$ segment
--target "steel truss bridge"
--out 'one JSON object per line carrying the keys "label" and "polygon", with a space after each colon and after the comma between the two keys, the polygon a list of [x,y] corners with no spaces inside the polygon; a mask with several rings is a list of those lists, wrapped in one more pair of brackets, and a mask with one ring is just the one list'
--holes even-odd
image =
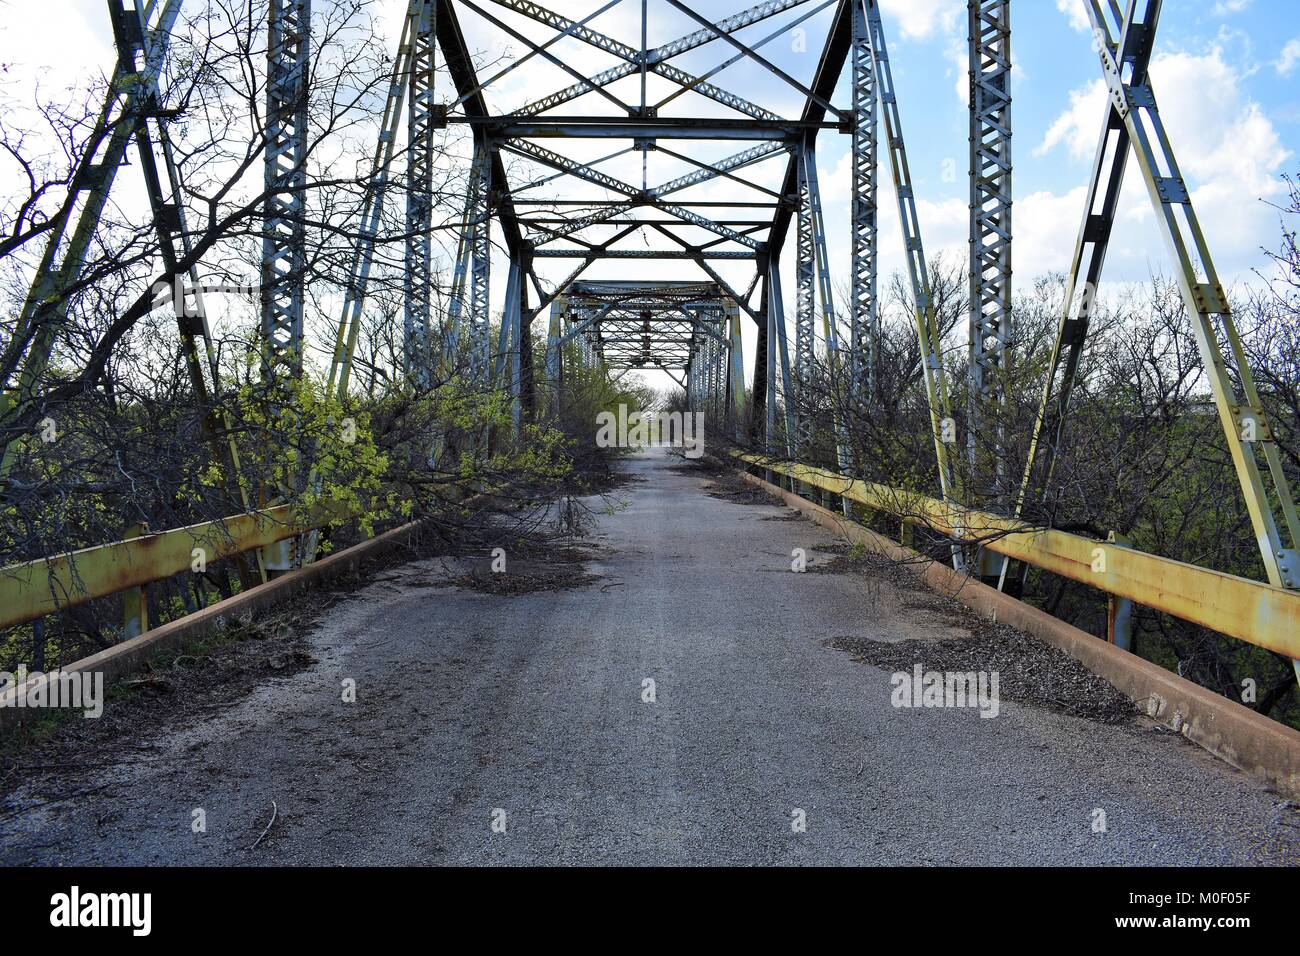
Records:
{"label": "steel truss bridge", "polygon": [[[533,328],[544,319],[547,388],[560,385],[579,368],[662,370],[685,388],[692,405],[720,410],[740,441],[763,452],[749,461],[862,505],[888,510],[887,494],[850,478],[854,465],[843,421],[835,421],[838,474],[801,463],[813,433],[802,396],[823,357],[837,395],[868,412],[878,398],[880,169],[892,175],[933,437],[935,494],[926,500],[934,526],[960,539],[979,526],[1010,529],[981,571],[1005,577],[1008,557],[1090,582],[1122,603],[1149,604],[1295,658],[1300,654],[1300,518],[1207,242],[1163,123],[1148,71],[1161,12],[1161,0],[1079,0],[1093,25],[1099,69],[1109,91],[1068,275],[1067,292],[1023,475],[1010,475],[997,425],[1006,393],[1012,266],[1011,0],[968,2],[970,259],[968,434],[992,434],[990,455],[951,435],[953,412],[903,120],[911,104],[895,82],[877,0],[770,0],[713,21],[682,0],[653,2],[692,22],[692,30],[657,47],[647,44],[648,0],[589,0],[578,20],[529,0],[409,0],[330,365],[329,386],[346,395],[383,209],[399,179],[405,199],[404,373],[427,386],[452,343],[465,354],[467,380],[511,395],[516,426],[536,407]],[[1100,544],[1070,534],[1016,532],[1018,516],[1047,487],[1062,443],[1093,302],[1130,164],[1140,176],[1167,247],[1266,570],[1262,583],[1117,548],[1110,573],[1088,576],[1079,566]],[[54,230],[18,329],[33,329],[17,381],[4,383],[6,413],[32,401],[59,329],[60,290],[75,282],[115,179],[134,140],[165,260],[181,261],[190,238],[158,84],[181,0],[110,0],[119,59],[93,153],[83,158],[73,182],[78,209]],[[269,0],[265,180],[273,188],[264,210],[261,322],[265,377],[302,375],[306,217],[303,203],[313,0]],[[435,315],[434,186],[439,139],[457,128],[472,142],[447,316]],[[182,552],[125,576],[112,570],[132,548],[120,541],[77,569],[34,562],[24,588],[10,583],[8,623],[50,612],[48,575],[76,576],[88,596],[174,574]],[[848,138],[852,157],[848,219],[823,206],[816,152],[826,136]],[[216,387],[211,335],[201,311],[179,323],[191,380],[200,401]],[[540,62],[567,75],[558,89],[529,88],[526,102],[494,112],[486,95]],[[479,68],[465,32],[470,23],[516,45],[523,55],[505,68]],[[837,299],[827,255],[828,229],[850,235],[849,296]],[[261,548],[303,528],[270,528],[252,516],[231,535],[233,550]],[[796,38],[809,42],[811,75],[793,76],[774,61],[771,50]],[[759,70],[780,94],[760,103],[725,79],[736,65]],[[684,275],[671,281],[631,279],[640,260],[680,263]],[[641,24],[638,38],[610,37],[595,25],[613,11]],[[992,514],[970,509],[993,486],[1011,489]],[[619,259],[618,280],[584,278],[593,264]],[[963,488],[957,464],[965,453],[976,488]],[[782,262],[794,262],[792,298],[782,287]],[[755,352],[745,357],[742,330],[754,325]],[[213,454],[228,461],[234,450],[213,439]],[[835,100],[847,73],[847,101]]]}

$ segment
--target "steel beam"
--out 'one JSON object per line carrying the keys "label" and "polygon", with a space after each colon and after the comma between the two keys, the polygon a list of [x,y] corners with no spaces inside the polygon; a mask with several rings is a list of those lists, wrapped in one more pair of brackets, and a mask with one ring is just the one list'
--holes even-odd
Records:
{"label": "steel beam", "polygon": [[798,167],[796,269],[795,361],[794,366],[796,431],[794,437],[795,457],[801,457],[807,453],[814,437],[813,392],[816,364],[815,304],[816,262],[814,247],[814,224],[808,168],[807,145],[800,148],[797,159]]}
{"label": "steel beam", "polygon": [[666,0],[670,5],[698,22],[716,37],[730,44],[755,63],[762,67],[802,94],[807,102],[816,102],[828,111],[838,116],[839,112],[825,95],[804,85],[776,64],[757,53],[755,49],[736,39],[731,32],[723,30],[719,25],[711,22],[705,17],[680,0]]}
{"label": "steel beam", "polygon": [[670,155],[700,167],[695,171],[676,178],[646,191],[650,196],[657,199],[672,193],[722,177],[740,182],[748,188],[761,188],[737,178],[735,172],[786,151],[788,147],[784,144],[764,144],[746,150],[713,163],[702,163],[689,157],[667,151]]}
{"label": "steel beam", "polygon": [[474,120],[451,117],[448,122],[486,128],[496,137],[502,139],[626,139],[647,138],[673,140],[791,141],[809,129],[838,128],[838,124],[804,124],[781,120],[769,122],[751,121],[731,123],[720,119],[688,119],[677,123],[662,119],[611,120],[598,117],[583,117],[527,122],[506,119]]}
{"label": "steel beam", "polygon": [[[575,33],[578,38],[620,58],[625,62],[526,105],[515,112],[517,116],[537,115],[629,76],[644,72],[647,68],[679,84],[756,119],[775,119],[775,114],[670,65],[666,61],[719,38],[804,3],[809,0],[778,0],[756,6],[720,21],[708,30],[700,30],[644,54],[591,30]],[[573,22],[536,5],[518,0],[493,0],[558,29],[573,29]]]}
{"label": "steel beam", "polygon": [[[566,172],[572,176],[621,194],[630,198],[632,202],[625,206],[614,206],[611,215],[616,215],[635,205],[650,205],[674,216],[689,224],[715,233],[738,244],[756,249],[762,244],[750,237],[694,212],[684,206],[667,202],[621,180],[525,140],[511,140],[500,145],[514,153]],[[585,225],[599,224],[602,220],[598,217]]]}
{"label": "steel beam", "polygon": [[468,187],[467,247],[470,257],[469,288],[469,311],[461,317],[468,333],[461,337],[467,346],[469,380],[480,387],[488,386],[490,371],[490,300],[489,291],[491,255],[490,228],[491,224],[492,166],[491,152],[484,142],[475,146]]}
{"label": "steel beam", "polygon": [[877,94],[866,15],[861,3],[854,3],[851,74],[854,117],[852,140],[851,255],[850,321],[848,379],[850,397],[858,404],[873,405],[877,398],[876,378],[878,363],[879,319],[878,304],[878,213]]}
{"label": "steel beam", "polygon": [[264,228],[262,258],[262,335],[264,376],[269,382],[285,371],[294,378],[301,374],[303,341],[303,294],[306,266],[306,237],[305,198],[308,139],[311,0],[269,0],[266,106]]}
{"label": "steel beam", "polygon": [[436,37],[436,0],[414,0],[411,5],[411,50],[409,66],[408,146],[404,288],[404,356],[407,374],[417,391],[424,392],[432,385],[431,293],[434,280],[432,257],[432,228],[435,118],[434,92]]}
{"label": "steel beam", "polygon": [[967,486],[970,505],[1005,510],[1008,497],[1006,460],[1007,346],[1011,329],[1012,236],[1011,81],[1010,0],[968,0],[970,199],[970,295],[967,432],[970,479]]}

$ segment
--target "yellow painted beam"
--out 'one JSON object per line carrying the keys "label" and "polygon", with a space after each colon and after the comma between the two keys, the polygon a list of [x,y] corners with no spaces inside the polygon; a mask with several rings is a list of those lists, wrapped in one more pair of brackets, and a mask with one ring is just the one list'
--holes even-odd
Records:
{"label": "yellow painted beam", "polygon": [[879,512],[906,519],[954,539],[981,543],[987,549],[1051,572],[1293,658],[1300,657],[1300,592],[1294,591],[1057,530],[1033,528],[1021,522],[975,511],[917,493],[850,479],[830,471],[733,451],[735,458],[840,495]]}
{"label": "yellow painted beam", "polygon": [[292,506],[287,505],[82,549],[61,555],[0,568],[0,628],[23,623],[64,608],[194,569],[197,561],[208,562],[259,548],[346,517],[335,508],[321,506],[303,520],[294,518]]}

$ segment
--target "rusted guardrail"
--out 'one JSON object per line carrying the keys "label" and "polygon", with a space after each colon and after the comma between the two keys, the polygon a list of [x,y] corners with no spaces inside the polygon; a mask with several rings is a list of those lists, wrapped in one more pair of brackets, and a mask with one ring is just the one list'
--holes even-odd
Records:
{"label": "rusted guardrail", "polygon": [[204,563],[260,548],[326,525],[343,518],[338,508],[322,505],[304,515],[295,515],[293,506],[285,505],[100,545],[0,568],[0,628],[31,621],[58,610],[164,579],[191,569],[200,556]]}
{"label": "rusted guardrail", "polygon": [[958,541],[978,542],[992,551],[1213,630],[1293,658],[1300,658],[1300,593],[1063,531],[1033,528],[1021,522],[965,508],[921,494],[848,478],[830,471],[734,450],[731,455],[742,461],[846,498],[873,510],[907,520]]}

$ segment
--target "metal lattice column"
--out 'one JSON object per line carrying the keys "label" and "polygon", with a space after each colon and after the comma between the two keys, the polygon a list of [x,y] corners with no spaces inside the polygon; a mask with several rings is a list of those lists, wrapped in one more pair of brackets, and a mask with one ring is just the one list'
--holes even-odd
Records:
{"label": "metal lattice column", "polygon": [[512,257],[509,269],[500,336],[502,347],[498,350],[499,373],[497,377],[497,387],[505,386],[511,398],[512,433],[517,437],[522,425],[522,402],[523,298],[524,270],[520,258]]}
{"label": "metal lattice column", "polygon": [[851,272],[849,383],[852,397],[859,402],[874,403],[877,393],[879,318],[878,311],[878,220],[877,95],[866,16],[860,3],[855,3],[853,11],[852,60],[851,66],[854,125],[852,137]]}
{"label": "metal lattice column", "polygon": [[706,357],[707,341],[699,314],[693,313],[693,328],[688,381],[688,397],[692,409],[703,411],[703,397],[707,389]]}
{"label": "metal lattice column", "polygon": [[[717,360],[718,352],[717,341],[706,335],[702,339],[700,358],[702,385],[701,399],[704,410],[711,415],[716,413],[716,398],[718,379]],[[700,315],[702,330],[712,326],[712,316],[706,313]]]}
{"label": "metal lattice column", "polygon": [[411,51],[409,76],[408,153],[406,209],[406,255],[404,279],[404,354],[407,372],[416,388],[423,392],[431,385],[431,355],[430,351],[432,268],[433,142],[436,125],[434,103],[436,16],[435,0],[413,0],[409,13],[411,20]]}
{"label": "metal lattice column", "polygon": [[462,314],[462,321],[468,322],[468,334],[463,337],[469,350],[469,377],[479,388],[488,386],[491,372],[489,290],[491,247],[490,241],[492,173],[491,153],[486,143],[477,143],[468,187],[467,250],[470,258],[468,315]]}
{"label": "metal lattice column", "polygon": [[[593,353],[590,329],[581,331],[578,335],[578,363],[584,375],[589,372],[593,364]],[[595,305],[589,301],[584,301],[577,311],[576,321],[584,323],[593,318],[595,311]]]}
{"label": "metal lattice column", "polygon": [[837,462],[841,470],[847,472],[851,467],[847,437],[840,400],[842,393],[842,363],[826,241],[826,233],[820,196],[815,147],[811,139],[803,153],[806,168],[807,192],[813,227],[813,248],[819,297],[821,307],[823,339],[826,345],[829,395],[831,401],[832,425],[836,441]]}
{"label": "metal lattice column", "polygon": [[546,370],[547,386],[550,391],[552,412],[558,413],[560,407],[561,391],[563,384],[563,351],[561,341],[563,333],[564,316],[567,309],[567,299],[560,295],[552,302],[548,326],[546,361]]}
{"label": "metal lattice column", "polygon": [[[737,333],[734,339],[728,338],[729,332],[739,333],[738,313],[736,313],[737,321],[735,327],[729,327],[727,323],[730,317],[724,312],[715,316],[716,327],[720,337],[714,341],[715,394],[720,405],[725,400],[728,384],[727,377],[730,372],[733,381],[738,381],[743,389],[743,369],[737,370],[736,366],[737,362],[730,349],[739,347],[741,337]],[[739,402],[735,407],[739,412],[743,406]],[[743,366],[743,360],[739,364]]]}
{"label": "metal lattice column", "polygon": [[696,394],[698,386],[697,375],[699,351],[699,339],[693,338],[691,343],[690,356],[687,364],[686,375],[686,406],[688,411],[697,410],[698,406],[696,399]]}
{"label": "metal lattice column", "polygon": [[776,454],[777,424],[777,404],[780,399],[783,409],[785,444],[785,453],[792,461],[795,457],[793,443],[795,431],[792,405],[790,398],[793,393],[782,288],[778,255],[774,253],[767,270],[768,296],[768,320],[767,393],[765,433],[766,454]]}
{"label": "metal lattice column", "polygon": [[797,160],[798,203],[796,245],[796,307],[794,376],[796,407],[795,411],[796,431],[794,442],[796,456],[805,451],[812,439],[811,395],[815,360],[815,277],[814,225],[808,169],[806,144],[800,148]]}
{"label": "metal lattice column", "polygon": [[311,0],[270,0],[266,108],[265,200],[262,271],[262,328],[265,376],[270,380],[282,367],[296,377],[302,371],[303,293],[306,263],[305,205]]}
{"label": "metal lattice column", "polygon": [[[740,309],[736,301],[729,298],[722,302],[722,324],[729,343],[725,353],[728,375],[726,389],[729,401],[728,410],[736,442],[743,442],[745,431],[745,412],[747,404],[744,377],[744,361]],[[720,348],[719,355],[725,355]]]}
{"label": "metal lattice column", "polygon": [[699,313],[702,333],[702,343],[700,357],[702,376],[702,402],[705,410],[711,415],[717,414],[717,396],[720,378],[718,366],[719,350],[717,341],[702,331],[714,325],[714,317],[712,313]]}
{"label": "metal lattice column", "polygon": [[[705,401],[710,415],[717,416],[725,413],[724,403],[726,386],[722,366],[724,350],[716,339],[709,337],[706,341],[704,351],[705,379]],[[704,313],[704,320],[707,327],[720,330],[721,326],[715,312]]]}
{"label": "metal lattice column", "polygon": [[971,0],[968,4],[970,87],[970,284],[968,427],[967,444],[971,475],[968,491],[978,497],[969,503],[982,508],[1006,503],[1005,427],[1007,342],[1011,331],[1012,215],[1010,0]]}

